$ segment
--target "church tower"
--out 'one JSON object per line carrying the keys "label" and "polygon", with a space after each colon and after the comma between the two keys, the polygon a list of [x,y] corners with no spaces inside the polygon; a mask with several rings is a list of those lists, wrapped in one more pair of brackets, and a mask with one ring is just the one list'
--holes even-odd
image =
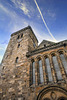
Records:
{"label": "church tower", "polygon": [[[30,66],[30,64],[28,63],[28,59],[27,59],[26,54],[28,52],[37,48],[38,45],[38,41],[34,33],[33,32],[32,28],[29,26],[25,28],[20,30],[12,34],[11,34],[11,37],[2,61],[2,79],[3,79],[3,82],[4,84],[3,83],[1,87],[2,87],[2,91],[4,93],[4,90],[6,94],[8,90],[8,93],[7,96],[5,97],[6,98],[6,100],[9,100],[7,97],[9,97],[10,98],[9,93],[11,93],[10,95],[11,95],[11,97],[12,99],[11,100],[14,100],[14,96],[15,96],[15,98],[17,98],[17,95],[19,95],[20,98],[20,94],[22,95],[22,98],[24,98],[23,94],[22,94],[23,92],[27,92],[27,85],[29,87],[29,78],[26,78],[29,77],[29,67],[28,66]],[[6,86],[5,88],[4,86]],[[22,90],[21,88],[23,88]],[[20,91],[20,92],[17,92]],[[20,93],[20,94],[17,93]],[[22,87],[22,86],[24,86]],[[26,89],[26,91],[25,90]],[[19,100],[21,100],[19,99]],[[2,99],[3,99],[3,98]],[[17,99],[16,99],[17,100]],[[24,100],[24,99],[23,100]]]}
{"label": "church tower", "polygon": [[67,100],[67,40],[66,40],[56,43],[50,41],[44,40],[38,46],[38,41],[30,26],[27,27],[16,32],[12,34],[8,45],[5,53],[1,64],[2,68],[0,80],[0,100]]}
{"label": "church tower", "polygon": [[16,32],[12,34],[11,33],[11,37],[7,48],[5,54],[3,58],[2,63],[3,68],[8,67],[10,69],[9,65],[10,67],[11,65],[11,69],[13,66],[19,66],[19,64],[23,64],[25,62],[26,58],[26,53],[35,49],[36,49],[36,48],[38,45],[38,41],[34,33],[33,32],[31,27],[29,26]]}

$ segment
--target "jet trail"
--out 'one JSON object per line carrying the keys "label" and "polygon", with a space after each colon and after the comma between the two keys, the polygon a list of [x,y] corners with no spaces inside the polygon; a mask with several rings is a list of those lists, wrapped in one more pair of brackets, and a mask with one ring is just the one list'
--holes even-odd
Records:
{"label": "jet trail", "polygon": [[48,32],[56,43],[57,41],[52,34],[49,29],[47,25],[45,20],[44,19],[41,11],[36,1],[37,0],[34,0],[35,3],[40,14],[44,24]]}

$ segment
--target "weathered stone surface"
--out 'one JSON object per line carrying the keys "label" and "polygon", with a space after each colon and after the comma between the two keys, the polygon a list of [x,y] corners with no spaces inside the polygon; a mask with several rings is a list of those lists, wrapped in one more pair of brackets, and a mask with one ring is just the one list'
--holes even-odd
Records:
{"label": "weathered stone surface", "polygon": [[[58,100],[58,98],[63,96],[63,97],[67,98],[67,77],[66,72],[63,65],[59,55],[60,50],[61,52],[62,50],[65,57],[65,58],[67,62],[67,40],[57,43],[50,42],[48,41],[43,41],[38,47],[38,41],[30,26],[28,26],[28,27],[21,30],[12,34],[7,48],[1,64],[2,68],[0,80],[0,100],[44,100],[46,98],[50,98],[50,100],[52,100],[56,98],[56,100]],[[57,77],[57,76],[52,59],[53,54],[55,54],[56,55],[60,70],[62,76],[62,80],[58,80]],[[53,80],[54,81],[50,82],[48,80],[48,72],[47,74],[45,59],[47,56],[49,59],[50,66]],[[41,85],[40,82],[39,71],[39,67],[38,63],[39,59],[42,59],[43,71],[44,81]],[[35,62],[35,84],[33,84],[33,79],[32,73],[33,75],[32,68],[32,63],[33,59]],[[47,46],[45,47],[44,48],[44,43]],[[18,44],[20,44],[19,48],[18,45]],[[18,56],[18,60],[16,59]],[[19,35],[19,39],[18,37]],[[66,100],[65,98],[64,100]]]}

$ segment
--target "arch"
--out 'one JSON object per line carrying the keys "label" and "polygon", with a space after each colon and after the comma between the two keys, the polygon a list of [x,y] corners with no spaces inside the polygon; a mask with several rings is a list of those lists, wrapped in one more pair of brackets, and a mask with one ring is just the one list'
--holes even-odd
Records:
{"label": "arch", "polygon": [[36,60],[41,60],[42,58],[41,54],[40,56],[39,54],[36,58],[38,59]]}
{"label": "arch", "polygon": [[[48,92],[53,91],[57,91],[63,93],[67,98],[67,90],[59,86],[49,86],[45,88],[38,94],[37,99],[37,100],[41,100],[43,96],[47,94]],[[57,99],[60,100],[62,99]]]}
{"label": "arch", "polygon": [[34,58],[31,58],[31,62],[34,62],[35,61]]}
{"label": "arch", "polygon": [[56,51],[59,53],[63,52],[64,54],[64,49],[60,49]]}
{"label": "arch", "polygon": [[46,54],[44,56],[45,60],[47,58],[49,58],[49,56],[50,55]]}
{"label": "arch", "polygon": [[52,51],[50,54],[51,56],[56,55],[56,51]]}

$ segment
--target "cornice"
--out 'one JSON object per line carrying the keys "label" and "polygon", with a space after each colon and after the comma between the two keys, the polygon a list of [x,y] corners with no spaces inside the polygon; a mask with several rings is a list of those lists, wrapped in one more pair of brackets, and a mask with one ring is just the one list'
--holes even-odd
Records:
{"label": "cornice", "polygon": [[37,49],[33,50],[34,51],[27,52],[26,56],[29,57],[36,54],[47,51],[53,49],[60,47],[64,47],[67,46],[67,40],[62,41],[57,43],[55,43],[49,46]]}

